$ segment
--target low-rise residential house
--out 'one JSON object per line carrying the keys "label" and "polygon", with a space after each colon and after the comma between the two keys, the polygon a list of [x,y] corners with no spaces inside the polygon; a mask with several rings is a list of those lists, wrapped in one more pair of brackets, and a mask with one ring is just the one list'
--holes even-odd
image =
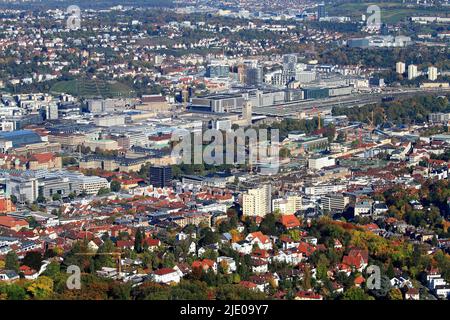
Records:
{"label": "low-rise residential house", "polygon": [[129,241],[125,240],[119,240],[116,242],[116,246],[121,249],[127,249],[134,250],[134,242],[130,240]]}
{"label": "low-rise residential house", "polygon": [[173,283],[179,283],[181,278],[179,272],[176,270],[172,268],[160,268],[162,269],[155,270],[153,273],[153,281],[160,283],[168,284]]}
{"label": "low-rise residential house", "polygon": [[271,254],[266,250],[261,249],[257,248],[256,249],[255,248],[251,254],[251,258],[254,259],[258,259],[262,260],[266,262],[269,262],[271,258]]}
{"label": "low-rise residential house", "polygon": [[144,246],[145,244],[148,248],[148,250],[152,252],[157,249],[157,248],[161,246],[161,241],[159,239],[147,238],[144,241]]}
{"label": "low-rise residential house", "polygon": [[410,288],[405,294],[405,300],[420,300],[420,293],[418,289],[414,288]]}
{"label": "low-rise residential house", "polygon": [[232,246],[232,249],[242,254],[249,254],[252,252],[253,246],[251,242],[244,240],[241,241],[232,243],[231,248]]}
{"label": "low-rise residential house", "polygon": [[381,215],[387,212],[388,211],[388,207],[387,206],[384,202],[376,201],[375,201],[372,208],[373,214],[377,215]]}
{"label": "low-rise residential house", "polygon": [[296,216],[294,215],[281,215],[280,220],[280,222],[286,230],[288,230],[299,227],[300,226],[300,222]]}
{"label": "low-rise residential house", "polygon": [[319,294],[309,291],[301,291],[297,292],[294,299],[297,300],[323,300],[323,296]]}
{"label": "low-rise residential house", "polygon": [[188,274],[192,272],[192,270],[190,266],[186,263],[179,263],[175,265],[173,269],[177,271],[180,276],[180,278],[182,278]]}
{"label": "low-rise residential house", "polygon": [[365,215],[370,215],[372,212],[372,205],[371,201],[367,200],[363,200],[355,203],[354,211],[354,215],[356,216]]}
{"label": "low-rise residential house", "polygon": [[264,292],[264,286],[261,287],[254,283],[250,281],[242,281],[238,284],[240,285],[247,289],[251,290]]}
{"label": "low-rise residential house", "polygon": [[344,286],[340,284],[335,281],[333,282],[332,283],[333,292],[335,293],[339,293],[340,294],[344,292]]}
{"label": "low-rise residential house", "polygon": [[276,253],[272,258],[273,261],[290,264],[291,265],[295,265],[299,264],[302,260],[303,256],[301,252],[296,248],[292,248],[294,249],[281,250]]}
{"label": "low-rise residential house", "polygon": [[226,273],[231,273],[236,271],[237,269],[236,263],[234,259],[230,257],[222,256],[221,256],[217,258],[217,263],[222,266],[225,271],[226,269]]}
{"label": "low-rise residential house", "polygon": [[38,278],[39,274],[36,270],[33,269],[28,266],[24,265],[23,265],[19,267],[19,272],[24,274],[25,279],[28,279],[33,280]]}
{"label": "low-rise residential house", "polygon": [[208,271],[210,270],[214,272],[215,274],[217,271],[217,264],[216,262],[209,259],[205,259],[201,260],[197,260],[192,263],[192,269],[200,269],[204,271]]}
{"label": "low-rise residential house", "polygon": [[244,239],[249,242],[250,242],[251,246],[256,245],[261,249],[267,250],[271,250],[272,248],[272,242],[271,242],[269,237],[263,234],[262,232],[258,231],[259,232],[254,232],[247,235],[248,236]]}
{"label": "low-rise residential house", "polygon": [[339,250],[341,250],[343,247],[342,242],[341,244],[340,240],[336,239],[334,241],[334,249]]}
{"label": "low-rise residential house", "polygon": [[0,281],[11,282],[19,279],[20,278],[18,274],[15,271],[11,270],[0,270]]}
{"label": "low-rise residential house", "polygon": [[299,242],[294,241],[293,239],[285,235],[281,235],[283,236],[280,236],[279,241],[280,241],[282,245],[282,249],[284,250],[291,249],[299,246]]}
{"label": "low-rise residential house", "polygon": [[361,272],[363,270],[367,267],[368,263],[368,252],[367,250],[357,249],[351,249],[347,255],[343,257],[343,264],[347,265]]}
{"label": "low-rise residential house", "polygon": [[261,259],[252,259],[252,272],[258,274],[264,273],[268,272],[268,262]]}
{"label": "low-rise residential house", "polygon": [[316,251],[316,247],[313,245],[307,242],[301,242],[298,247],[298,249],[302,254],[304,257],[308,257]]}
{"label": "low-rise residential house", "polygon": [[218,244],[211,244],[206,246],[205,246],[198,249],[198,256],[202,256],[208,251],[218,252],[219,247]]}
{"label": "low-rise residential house", "polygon": [[317,237],[310,236],[306,236],[302,238],[304,239],[303,240],[310,244],[314,246],[317,246],[318,241]]}

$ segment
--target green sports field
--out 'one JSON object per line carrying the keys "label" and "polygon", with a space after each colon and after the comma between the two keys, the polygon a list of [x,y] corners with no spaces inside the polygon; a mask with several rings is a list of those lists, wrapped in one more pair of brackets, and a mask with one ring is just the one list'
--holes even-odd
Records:
{"label": "green sports field", "polygon": [[124,97],[131,97],[135,96],[135,92],[131,88],[124,84],[119,82],[114,82],[106,81],[95,79],[75,79],[77,80],[63,81],[58,82],[54,85],[53,85],[50,91],[55,94],[61,93],[65,93],[70,94],[74,96],[86,98],[91,98],[96,97],[101,98]]}

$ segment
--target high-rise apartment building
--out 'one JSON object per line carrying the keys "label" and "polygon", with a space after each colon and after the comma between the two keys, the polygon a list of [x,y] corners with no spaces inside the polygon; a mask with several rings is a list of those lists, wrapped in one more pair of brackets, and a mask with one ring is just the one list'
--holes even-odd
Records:
{"label": "high-rise apartment building", "polygon": [[267,214],[271,212],[271,185],[264,185],[260,187],[253,189],[249,189],[247,192],[243,194],[242,199],[242,208],[244,216],[258,216],[263,217]]}
{"label": "high-rise apartment building", "polygon": [[284,198],[273,199],[272,202],[272,212],[278,211],[282,214],[289,215],[293,214],[302,209],[302,197],[300,196],[294,195],[290,195]]}
{"label": "high-rise apartment building", "polygon": [[396,73],[400,74],[404,74],[406,70],[406,66],[404,62],[397,62],[396,65]]}
{"label": "high-rise apartment building", "polygon": [[437,78],[437,68],[432,66],[431,65],[428,69],[428,80],[435,81]]}
{"label": "high-rise apartment building", "polygon": [[412,64],[408,66],[408,79],[411,80],[415,79],[418,75],[418,73],[417,66]]}
{"label": "high-rise apartment building", "polygon": [[320,20],[322,18],[326,17],[326,14],[325,5],[322,1],[322,3],[318,4],[317,15],[317,19]]}

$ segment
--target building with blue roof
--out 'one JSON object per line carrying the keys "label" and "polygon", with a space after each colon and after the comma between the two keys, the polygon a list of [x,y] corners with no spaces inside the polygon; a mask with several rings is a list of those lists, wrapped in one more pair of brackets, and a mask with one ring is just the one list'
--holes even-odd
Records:
{"label": "building with blue roof", "polygon": [[20,147],[31,144],[43,142],[40,136],[35,132],[31,130],[16,130],[18,131],[4,132],[0,132],[0,141],[5,142],[6,142],[10,141],[12,145],[13,148]]}

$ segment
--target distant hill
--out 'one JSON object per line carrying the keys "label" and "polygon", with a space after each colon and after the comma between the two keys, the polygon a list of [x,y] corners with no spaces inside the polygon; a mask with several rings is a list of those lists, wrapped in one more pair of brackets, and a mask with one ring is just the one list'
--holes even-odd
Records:
{"label": "distant hill", "polygon": [[66,8],[71,5],[75,5],[80,6],[81,9],[101,9],[119,5],[139,7],[173,7],[174,5],[173,0],[103,0],[99,1],[85,0],[29,0],[25,2],[22,0],[0,0],[0,7],[7,7],[5,8],[13,7],[17,9],[41,8]]}

